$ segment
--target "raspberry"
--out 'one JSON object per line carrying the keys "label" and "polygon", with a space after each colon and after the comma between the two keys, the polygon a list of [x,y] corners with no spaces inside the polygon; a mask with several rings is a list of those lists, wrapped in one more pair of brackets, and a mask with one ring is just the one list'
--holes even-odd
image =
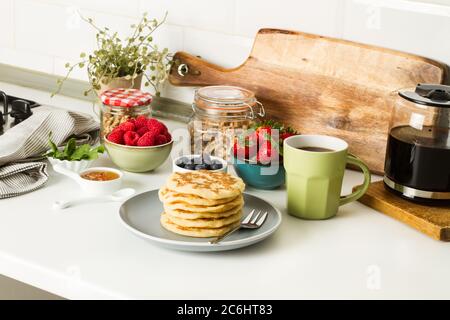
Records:
{"label": "raspberry", "polygon": [[140,128],[136,131],[141,138],[145,133],[149,131],[147,127],[145,126],[144,126]]}
{"label": "raspberry", "polygon": [[138,116],[135,120],[136,129],[139,129],[143,127],[147,127],[147,121],[148,121],[147,117],[146,117],[142,115],[140,116]]}
{"label": "raspberry", "polygon": [[164,134],[169,131],[168,130],[166,126],[161,122],[153,118],[149,118],[147,124],[148,129],[156,134]]}
{"label": "raspberry", "polygon": [[136,132],[132,131],[129,131],[125,132],[123,137],[124,141],[125,144],[129,146],[136,146],[137,143],[139,139],[139,135]]}
{"label": "raspberry", "polygon": [[155,135],[152,134],[152,132],[147,132],[141,137],[139,139],[137,143],[138,146],[152,146],[156,145],[156,142]]}
{"label": "raspberry", "polygon": [[107,136],[107,139],[111,142],[118,144],[124,144],[124,131],[120,129],[116,128]]}
{"label": "raspberry", "polygon": [[169,141],[165,135],[160,134],[158,135],[157,135],[155,139],[156,143],[156,145],[159,145],[164,144],[168,142],[169,142]]}
{"label": "raspberry", "polygon": [[172,139],[172,137],[170,133],[168,132],[167,131],[165,135],[167,139],[167,142],[170,142]]}
{"label": "raspberry", "polygon": [[126,122],[125,122],[119,125],[119,129],[121,129],[125,132],[131,131],[135,131],[136,128],[134,123],[128,121]]}

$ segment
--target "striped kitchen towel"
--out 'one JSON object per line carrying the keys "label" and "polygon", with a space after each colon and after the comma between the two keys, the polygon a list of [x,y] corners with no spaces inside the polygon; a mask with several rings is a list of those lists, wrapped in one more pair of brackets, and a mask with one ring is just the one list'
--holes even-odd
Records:
{"label": "striped kitchen towel", "polygon": [[46,106],[42,106],[33,109],[33,115],[24,121],[5,132],[0,138],[0,199],[7,198],[23,194],[37,189],[45,184],[48,180],[47,165],[42,156],[49,148],[48,143],[48,137],[50,132],[52,132],[52,139],[58,146],[63,144],[67,139],[73,136],[79,137],[88,142],[97,134],[100,125],[89,115],[58,108]]}

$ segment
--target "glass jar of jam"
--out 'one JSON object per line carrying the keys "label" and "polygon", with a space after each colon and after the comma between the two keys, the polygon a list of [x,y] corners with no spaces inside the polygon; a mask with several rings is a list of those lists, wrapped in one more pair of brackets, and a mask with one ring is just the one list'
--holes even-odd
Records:
{"label": "glass jar of jam", "polygon": [[188,125],[191,141],[191,152],[194,154],[200,154],[205,153],[220,157],[226,160],[230,160],[230,153],[233,143],[234,137],[250,127],[259,117],[264,117],[265,113],[263,106],[256,98],[253,92],[239,87],[229,86],[209,86],[196,90],[194,101],[192,105],[193,113]]}
{"label": "glass jar of jam", "polygon": [[127,89],[119,88],[117,89],[112,89],[104,91],[100,96],[102,103],[100,115],[101,122],[100,131],[100,136],[102,140],[117,126],[129,120],[137,117],[143,115],[147,117],[151,117],[151,110],[152,94],[135,89]]}

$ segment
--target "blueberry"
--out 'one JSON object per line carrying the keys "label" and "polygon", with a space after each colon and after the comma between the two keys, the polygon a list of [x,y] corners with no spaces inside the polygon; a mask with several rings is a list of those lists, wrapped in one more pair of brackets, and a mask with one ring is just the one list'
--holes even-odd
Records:
{"label": "blueberry", "polygon": [[200,157],[195,157],[191,159],[191,163],[198,164],[202,164],[203,162],[202,163],[202,158]]}
{"label": "blueberry", "polygon": [[210,166],[211,170],[218,170],[223,168],[223,165],[220,163],[214,163]]}
{"label": "blueberry", "polygon": [[176,161],[176,165],[189,163],[190,162],[189,158],[186,157],[182,157],[180,158]]}
{"label": "blueberry", "polygon": [[195,165],[195,170],[207,170],[207,165],[205,164],[199,164]]}
{"label": "blueberry", "polygon": [[211,158],[209,154],[205,153],[204,155],[203,153],[203,162],[207,164],[211,164],[212,162]]}
{"label": "blueberry", "polygon": [[187,163],[184,168],[188,170],[195,170],[196,165],[191,163]]}

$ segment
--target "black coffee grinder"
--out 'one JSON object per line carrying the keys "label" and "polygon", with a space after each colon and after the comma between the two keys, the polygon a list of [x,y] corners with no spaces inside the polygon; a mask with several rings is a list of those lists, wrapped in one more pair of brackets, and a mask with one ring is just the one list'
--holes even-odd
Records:
{"label": "black coffee grinder", "polygon": [[397,92],[391,97],[394,104],[387,145],[384,182],[387,189],[407,199],[425,204],[440,205],[450,205],[450,86],[429,84],[418,84],[416,88],[401,90]]}

